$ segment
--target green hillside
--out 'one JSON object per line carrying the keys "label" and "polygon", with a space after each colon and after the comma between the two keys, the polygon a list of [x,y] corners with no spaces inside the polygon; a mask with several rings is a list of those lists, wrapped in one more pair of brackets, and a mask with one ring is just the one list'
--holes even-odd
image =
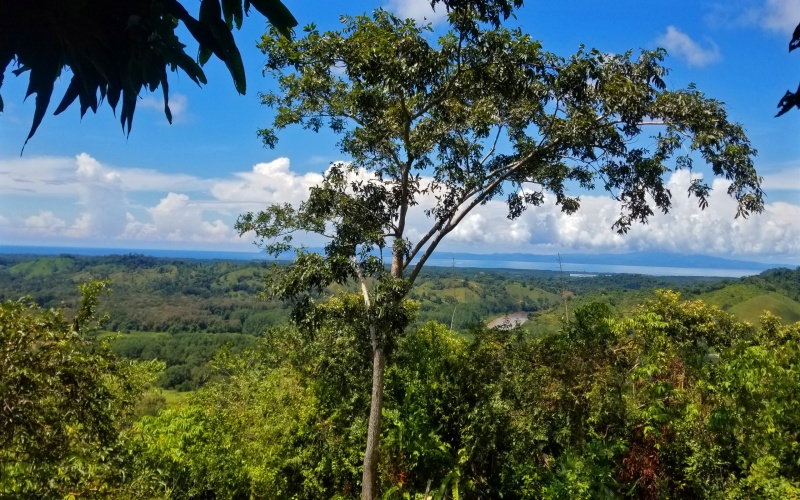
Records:
{"label": "green hillside", "polygon": [[44,257],[32,261],[24,262],[11,266],[8,271],[12,275],[28,278],[32,278],[50,276],[74,270],[75,266],[73,259],[66,257]]}
{"label": "green hillside", "polygon": [[769,292],[741,302],[728,309],[728,311],[744,321],[755,323],[766,310],[782,319],[782,323],[794,323],[800,321],[800,303],[782,295],[773,292]]}
{"label": "green hillside", "polygon": [[[225,345],[237,351],[252,345],[266,330],[288,324],[292,304],[258,300],[267,266],[261,262],[235,262],[156,258],[139,255],[92,257],[63,255],[58,257],[0,256],[0,298],[13,300],[28,294],[44,307],[76,307],[76,284],[92,280],[111,280],[112,293],[101,297],[101,310],[109,313],[106,330],[123,333],[113,348],[122,356],[139,359],[161,359],[168,367],[159,382],[162,388],[188,390],[204,384],[209,378],[211,358]],[[800,270],[777,269],[739,280],[712,278],[661,277],[617,274],[577,277],[547,271],[429,268],[420,275],[409,297],[419,303],[418,324],[436,320],[463,333],[507,314],[526,314],[529,320],[522,329],[536,336],[561,330],[564,318],[589,302],[606,303],[616,315],[629,314],[658,288],[680,291],[686,299],[700,299],[754,324],[766,309],[789,324],[800,320]],[[329,288],[328,294],[358,291],[352,287],[336,285]]]}
{"label": "green hillside", "polygon": [[800,321],[800,303],[798,293],[800,286],[800,268],[795,270],[783,269],[778,269],[766,271],[757,276],[743,278],[737,282],[697,295],[696,298],[702,300],[708,304],[716,306],[734,315],[739,319],[753,323],[757,323],[761,315],[767,311],[780,318],[785,323],[792,323]]}

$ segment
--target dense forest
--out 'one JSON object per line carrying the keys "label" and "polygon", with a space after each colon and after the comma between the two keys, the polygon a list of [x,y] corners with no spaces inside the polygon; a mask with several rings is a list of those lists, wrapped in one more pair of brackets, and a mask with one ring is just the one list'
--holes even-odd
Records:
{"label": "dense forest", "polygon": [[[729,309],[779,295],[788,305],[797,304],[800,270],[778,269],[737,280],[610,275],[587,278],[541,272],[446,269],[429,269],[414,295],[418,314],[437,314],[437,299],[448,305],[446,322],[418,319],[390,351],[392,365],[387,372],[380,485],[383,498],[794,498],[800,493],[796,432],[800,423],[800,324],[767,312],[754,325],[696,298],[715,300]],[[75,257],[4,256],[1,271],[4,300],[0,314],[4,347],[1,365],[0,490],[8,498],[349,498],[357,495],[369,398],[370,362],[368,338],[354,320],[361,298],[342,288],[319,300],[319,321],[313,325],[274,321],[251,333],[215,331],[215,327],[265,312],[285,311],[284,305],[256,302],[260,264],[150,259],[142,256]],[[109,333],[101,313],[109,309],[133,318],[145,294],[155,294],[164,308],[209,315],[203,331],[194,318],[182,324],[183,331]],[[486,328],[483,323],[498,312],[527,310],[532,320],[519,328]],[[471,303],[486,303],[472,312],[480,321],[450,330],[453,308],[468,310]],[[181,404],[168,404],[157,386],[193,390]],[[213,310],[205,307],[215,296],[232,306]],[[81,286],[82,299],[74,283],[93,278],[114,280]],[[25,301],[12,298],[25,285],[34,293]],[[657,291],[667,286],[684,292]]]}
{"label": "dense forest", "polygon": [[[107,314],[101,335],[119,334],[110,336],[110,347],[116,355],[130,359],[163,361],[167,366],[156,381],[161,388],[182,391],[195,390],[216,376],[211,362],[223,347],[236,354],[255,346],[266,331],[289,324],[291,304],[258,299],[269,264],[262,261],[244,262],[157,258],[140,255],[116,255],[97,257],[70,255],[47,257],[27,255],[7,255],[0,257],[0,299],[13,300],[27,294],[42,308],[62,307],[71,312],[77,305],[76,284],[92,280],[108,280],[108,290],[98,297],[101,309]],[[730,311],[741,319],[756,323],[765,308],[788,323],[800,321],[800,289],[794,271],[777,269],[739,280],[701,277],[660,277],[624,274],[585,276],[548,271],[429,268],[423,272],[410,298],[418,303],[416,325],[436,321],[464,334],[508,313],[522,313],[530,319],[521,328],[530,334],[539,335],[558,332],[569,310],[600,301],[618,314],[631,311],[657,289],[674,289]],[[332,286],[330,293],[356,291]]]}

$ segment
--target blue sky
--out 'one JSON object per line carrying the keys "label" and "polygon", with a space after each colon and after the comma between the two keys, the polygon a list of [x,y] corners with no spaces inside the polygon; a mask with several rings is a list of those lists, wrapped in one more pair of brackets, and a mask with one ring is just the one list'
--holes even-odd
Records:
{"label": "blue sky", "polygon": [[[248,93],[237,95],[225,67],[213,60],[205,67],[210,84],[200,89],[183,75],[173,74],[170,85],[174,123],[169,126],[162,112],[161,93],[141,96],[130,137],[126,137],[107,105],[80,120],[77,106],[45,121],[19,157],[33,115],[33,99],[23,102],[26,79],[7,74],[1,91],[7,108],[0,118],[0,243],[63,246],[252,250],[251,238],[239,238],[232,228],[238,214],[278,202],[300,202],[331,161],[341,160],[333,135],[287,129],[275,150],[263,149],[255,130],[269,125],[272,111],[259,104],[258,93],[273,88],[274,83],[260,73],[264,57],[254,45],[265,29],[264,20],[253,14],[235,35],[247,69]],[[678,89],[692,82],[709,96],[725,102],[731,119],[742,123],[759,154],[756,164],[768,196],[766,213],[743,220],[734,220],[735,206],[724,194],[724,183],[717,181],[709,208],[702,213],[681,195],[689,178],[682,173],[671,176],[675,206],[670,215],[660,215],[621,238],[609,228],[617,212],[613,201],[601,192],[582,195],[583,208],[576,216],[565,217],[551,204],[527,212],[519,221],[508,221],[500,203],[490,203],[466,219],[441,248],[454,251],[551,253],[556,251],[583,252],[666,251],[704,254],[732,258],[800,265],[800,110],[775,119],[777,100],[800,80],[800,54],[787,54],[789,35],[800,20],[800,0],[683,1],[661,2],[636,0],[555,2],[528,0],[509,25],[518,26],[543,42],[543,49],[567,56],[581,46],[617,53],[661,46],[669,49],[667,85]],[[404,16],[428,19],[442,29],[441,13],[434,13],[425,1],[285,2],[303,25],[314,21],[321,29],[337,29],[340,14],[360,14],[382,6]],[[410,226],[421,231],[427,221],[420,215]],[[65,86],[68,74],[54,95],[53,110]]]}

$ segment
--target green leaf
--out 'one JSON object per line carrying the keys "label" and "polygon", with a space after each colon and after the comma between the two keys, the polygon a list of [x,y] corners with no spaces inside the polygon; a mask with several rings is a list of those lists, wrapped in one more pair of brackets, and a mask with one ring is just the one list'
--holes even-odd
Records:
{"label": "green leaf", "polygon": [[279,0],[248,0],[253,7],[268,19],[271,24],[285,37],[290,38],[292,34],[292,29],[298,25],[297,21],[286,6]]}
{"label": "green leaf", "polygon": [[[0,89],[2,87],[4,80],[5,71],[9,63],[13,60],[14,54],[13,50],[7,50],[0,53]],[[0,96],[0,112],[4,110],[2,96]]]}
{"label": "green leaf", "polygon": [[201,47],[198,52],[198,56],[197,59],[200,65],[205,65],[210,58],[213,52],[210,48]]}
{"label": "green leaf", "polygon": [[225,21],[229,29],[232,29],[235,23],[236,29],[241,29],[243,17],[242,0],[222,0],[222,10]]}
{"label": "green leaf", "polygon": [[116,107],[119,101],[122,91],[121,87],[113,85],[109,85],[107,91],[107,100],[114,113],[116,113]]}
{"label": "green leaf", "polygon": [[222,50],[221,54],[214,53],[225,63],[233,79],[235,87],[240,94],[246,94],[246,76],[242,59],[232,34],[221,20],[217,19],[210,22],[212,31],[215,37],[219,41]]}
{"label": "green leaf", "polygon": [[774,116],[779,117],[791,110],[794,106],[800,109],[800,86],[799,84],[796,92],[787,91],[778,104],[779,112]]}
{"label": "green leaf", "polygon": [[122,109],[120,115],[120,119],[124,133],[130,135],[133,117],[135,111],[136,103],[138,96],[136,91],[128,89],[124,89],[122,93]]}

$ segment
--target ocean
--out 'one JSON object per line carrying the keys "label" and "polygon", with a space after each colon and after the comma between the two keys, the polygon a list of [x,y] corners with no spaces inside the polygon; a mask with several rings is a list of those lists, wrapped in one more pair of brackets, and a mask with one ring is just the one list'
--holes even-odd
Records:
{"label": "ocean", "polygon": [[[73,247],[51,247],[0,245],[0,254],[21,254],[50,255],[71,254],[92,256],[138,254],[156,257],[210,260],[273,260],[263,252],[241,252],[203,251],[171,249],[99,248]],[[565,272],[582,274],[615,273],[641,274],[656,276],[701,276],[735,278],[757,274],[771,266],[763,265],[756,266],[748,262],[741,262],[741,268],[736,261],[725,261],[728,267],[697,267],[608,264],[596,262],[577,263],[564,260],[562,266]],[[529,260],[519,260],[519,254],[512,254],[505,258],[500,254],[482,256],[475,254],[468,254],[469,258],[429,258],[427,265],[435,267],[448,267],[502,269],[521,269],[559,271],[559,263],[551,257],[534,260],[537,256],[530,256]]]}

